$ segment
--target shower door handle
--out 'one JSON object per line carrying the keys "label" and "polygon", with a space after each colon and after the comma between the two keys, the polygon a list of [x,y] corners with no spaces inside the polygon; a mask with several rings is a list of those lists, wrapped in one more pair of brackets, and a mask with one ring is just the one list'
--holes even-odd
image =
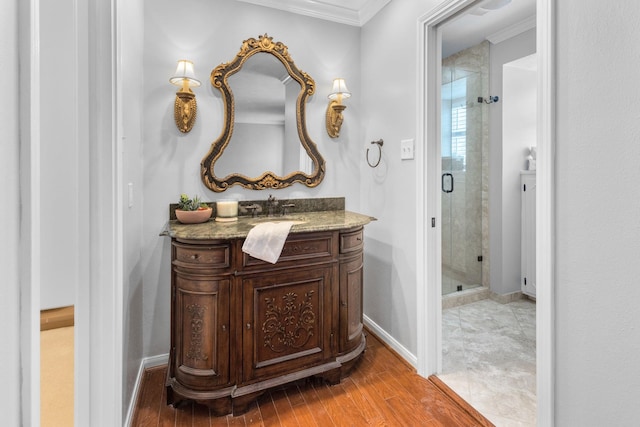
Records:
{"label": "shower door handle", "polygon": [[[445,173],[443,174],[442,175],[442,191],[445,193],[452,193],[454,190],[454,178],[452,174],[450,173]],[[449,186],[445,186],[445,181],[450,181],[449,182]],[[450,179],[446,180],[446,178]]]}

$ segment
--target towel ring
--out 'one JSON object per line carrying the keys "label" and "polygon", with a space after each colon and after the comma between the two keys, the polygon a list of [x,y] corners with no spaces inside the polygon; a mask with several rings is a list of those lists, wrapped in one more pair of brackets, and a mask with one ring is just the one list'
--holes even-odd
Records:
{"label": "towel ring", "polygon": [[382,139],[375,141],[371,141],[371,144],[377,144],[379,149],[379,156],[377,162],[374,164],[371,163],[369,159],[369,148],[367,148],[366,153],[366,160],[369,166],[373,168],[377,167],[379,164],[381,160],[382,154],[381,148],[383,144],[383,139]]}

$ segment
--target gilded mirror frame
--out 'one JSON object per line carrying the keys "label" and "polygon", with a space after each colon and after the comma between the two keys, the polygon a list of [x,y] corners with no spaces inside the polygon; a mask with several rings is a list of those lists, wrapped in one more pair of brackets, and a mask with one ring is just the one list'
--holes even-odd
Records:
{"label": "gilded mirror frame", "polygon": [[[201,176],[204,184],[214,192],[222,192],[236,184],[247,188],[257,190],[286,188],[297,182],[301,183],[309,187],[315,187],[321,182],[325,174],[325,161],[319,152],[316,145],[309,136],[306,127],[306,101],[315,91],[315,82],[311,76],[297,68],[293,60],[289,54],[287,46],[280,42],[273,42],[273,38],[264,33],[258,39],[250,38],[244,41],[236,57],[230,62],[219,65],[211,72],[210,79],[212,86],[221,91],[224,110],[223,129],[221,135],[212,143],[208,152],[201,162]],[[256,178],[251,178],[238,173],[232,173],[223,178],[217,177],[214,172],[215,164],[231,141],[234,127],[235,106],[233,93],[228,83],[228,77],[240,71],[244,63],[252,56],[259,53],[266,53],[275,56],[285,67],[289,75],[299,83],[301,87],[296,103],[296,116],[297,130],[300,142],[313,162],[313,169],[310,175],[300,171],[295,171],[283,177],[279,176],[272,171],[266,171]]]}

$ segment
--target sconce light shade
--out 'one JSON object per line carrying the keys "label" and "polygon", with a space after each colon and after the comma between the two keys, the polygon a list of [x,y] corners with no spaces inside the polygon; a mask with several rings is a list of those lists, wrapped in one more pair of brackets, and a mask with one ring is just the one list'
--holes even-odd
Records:
{"label": "sconce light shade", "polygon": [[170,79],[170,83],[181,87],[176,94],[174,106],[174,118],[176,125],[181,132],[187,133],[192,129],[196,119],[197,111],[197,105],[195,95],[189,87],[199,87],[201,83],[195,76],[193,62],[186,60],[179,60],[175,73]]}
{"label": "sconce light shade", "polygon": [[342,78],[336,78],[333,82],[332,90],[328,97],[328,98],[332,100],[337,100],[340,96],[343,99],[350,98],[351,94],[347,88],[345,80]]}
{"label": "sconce light shade", "polygon": [[332,138],[338,137],[343,121],[343,117],[342,113],[346,107],[342,102],[345,99],[349,98],[351,94],[347,88],[345,80],[341,78],[336,78],[333,82],[332,92],[327,96],[331,100],[327,108],[326,115],[326,126],[328,134]]}
{"label": "sconce light shade", "polygon": [[179,60],[176,70],[174,74],[170,79],[171,83],[178,86],[184,86],[184,80],[187,80],[188,86],[191,87],[199,87],[201,84],[201,82],[195,78],[193,62],[188,60]]}

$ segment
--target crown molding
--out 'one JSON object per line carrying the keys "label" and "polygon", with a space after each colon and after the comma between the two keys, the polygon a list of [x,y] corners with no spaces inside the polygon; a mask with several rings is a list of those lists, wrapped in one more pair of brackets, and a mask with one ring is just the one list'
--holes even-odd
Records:
{"label": "crown molding", "polygon": [[537,16],[533,15],[504,29],[490,35],[485,38],[493,44],[499,43],[509,39],[531,29],[536,28],[536,17]]}
{"label": "crown molding", "polygon": [[236,0],[243,2],[257,5],[286,11],[298,14],[331,21],[343,24],[355,26],[362,26],[392,0],[367,0],[360,9],[355,9],[309,0]]}
{"label": "crown molding", "polygon": [[359,11],[360,19],[360,27],[366,23],[371,19],[392,0],[368,0]]}

